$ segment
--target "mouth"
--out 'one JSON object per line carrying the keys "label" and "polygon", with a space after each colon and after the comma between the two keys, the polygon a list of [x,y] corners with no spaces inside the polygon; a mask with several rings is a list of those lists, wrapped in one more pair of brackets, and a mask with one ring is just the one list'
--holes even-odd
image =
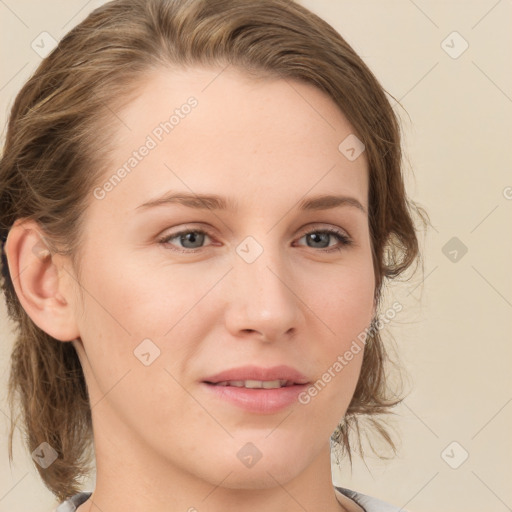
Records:
{"label": "mouth", "polygon": [[236,380],[216,382],[203,381],[206,383],[214,386],[233,387],[251,389],[277,389],[285,387],[289,387],[302,384],[297,383],[293,381],[281,379],[274,380],[265,381],[253,380]]}
{"label": "mouth", "polygon": [[248,365],[235,368],[228,369],[214,375],[205,376],[203,382],[214,385],[238,387],[244,387],[250,389],[271,389],[292,386],[302,384],[307,384],[309,380],[306,376],[296,369],[287,365],[280,365],[268,368],[261,366]]}
{"label": "mouth", "polygon": [[252,414],[265,415],[274,414],[284,410],[292,406],[297,406],[300,402],[300,395],[305,392],[308,385],[307,383],[301,384],[282,379],[278,379],[271,381],[257,381],[253,380],[233,381],[221,381],[217,382],[205,381],[202,382],[206,393],[215,400],[219,400],[219,404],[223,403]]}
{"label": "mouth", "polygon": [[209,396],[215,399],[218,404],[227,404],[251,413],[260,414],[270,414],[279,412],[299,402],[299,397],[305,390],[310,380],[297,369],[287,365],[280,365],[268,368],[261,366],[248,365],[240,367],[228,369],[214,375],[208,376],[201,381],[205,391]]}

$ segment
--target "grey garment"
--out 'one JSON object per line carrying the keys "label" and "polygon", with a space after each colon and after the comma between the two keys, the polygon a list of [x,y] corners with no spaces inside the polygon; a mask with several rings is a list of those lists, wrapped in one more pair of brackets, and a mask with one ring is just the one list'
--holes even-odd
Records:
{"label": "grey garment", "polygon": [[367,512],[408,512],[405,509],[395,506],[371,496],[366,495],[352,490],[336,486],[335,487],[338,491],[353,500]]}
{"label": "grey garment", "polygon": [[[353,500],[367,512],[406,512],[404,510],[382,501],[376,498],[341,487],[335,486],[338,491]],[[63,502],[56,508],[54,512],[75,512],[78,506],[84,503],[91,495],[93,491],[82,491]]]}
{"label": "grey garment", "polygon": [[92,491],[83,491],[74,495],[63,502],[56,508],[54,512],[75,512],[78,506],[82,504],[92,495]]}

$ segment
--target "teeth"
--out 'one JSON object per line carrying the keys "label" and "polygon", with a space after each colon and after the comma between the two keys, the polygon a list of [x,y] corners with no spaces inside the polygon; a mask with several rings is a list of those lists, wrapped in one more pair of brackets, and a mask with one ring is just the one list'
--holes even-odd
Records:
{"label": "teeth", "polygon": [[288,381],[284,380],[263,381],[251,380],[242,380],[238,381],[225,381],[217,383],[216,385],[223,386],[243,387],[251,389],[257,389],[261,388],[266,389],[276,389],[287,385]]}

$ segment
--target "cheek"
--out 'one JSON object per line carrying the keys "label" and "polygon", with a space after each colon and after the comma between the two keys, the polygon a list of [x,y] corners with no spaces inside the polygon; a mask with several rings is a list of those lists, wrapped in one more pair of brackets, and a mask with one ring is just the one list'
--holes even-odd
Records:
{"label": "cheek", "polygon": [[316,282],[316,286],[310,285],[305,295],[312,310],[324,323],[324,331],[331,334],[332,339],[343,345],[354,338],[370,324],[373,314],[375,281],[371,261],[366,264],[350,265],[333,270]]}
{"label": "cheek", "polygon": [[[336,422],[349,403],[358,381],[364,352],[364,339],[361,335],[369,326],[373,317],[374,291],[375,283],[371,259],[358,265],[349,265],[334,270],[328,279],[324,276],[321,281],[324,286],[310,286],[305,296],[309,296],[308,304],[316,317],[315,330],[320,335],[314,336],[316,365],[320,370],[316,387],[326,410],[335,411]],[[306,403],[309,397],[305,397]]]}
{"label": "cheek", "polygon": [[[162,280],[163,275],[171,275],[170,269],[149,272],[116,258],[111,253],[107,260],[99,256],[87,260],[87,266],[83,265],[84,315],[78,315],[79,327],[86,355],[83,363],[92,404],[98,404],[97,413],[108,418],[110,405],[116,403],[115,410],[131,425],[139,423],[143,429],[151,422],[167,422],[175,410],[186,410],[195,411],[194,404],[178,383],[182,381],[180,361],[187,358],[189,352],[194,350],[194,338],[186,321],[192,319],[187,314],[199,300],[202,287],[190,285],[190,280],[177,276],[170,281]],[[187,326],[187,343],[182,343],[184,330]]]}
{"label": "cheek", "polygon": [[120,334],[116,338],[128,338],[134,344],[138,338],[152,337],[161,338],[180,321],[201,297],[201,290],[208,290],[208,282],[191,282],[191,277],[188,273],[168,268],[147,268],[137,261],[114,254],[109,254],[108,260],[97,258],[89,261],[86,280],[84,286],[88,292],[86,311],[93,325],[99,325],[112,334],[116,332]]}
{"label": "cheek", "polygon": [[[131,378],[134,373],[159,367],[171,369],[177,379],[181,379],[181,361],[186,360],[201,341],[200,329],[204,326],[206,309],[216,307],[208,301],[208,292],[219,279],[218,274],[212,271],[201,274],[192,271],[186,272],[167,266],[145,268],[140,261],[106,250],[102,253],[96,252],[94,257],[83,258],[87,263],[83,265],[84,315],[78,315],[79,327],[87,355],[87,364],[94,375],[98,396],[110,389],[128,370]],[[156,376],[153,370],[144,374],[141,382],[151,381],[156,387],[164,389],[169,386],[169,380],[175,383],[168,374]],[[150,366],[144,366],[143,359],[151,361]]]}

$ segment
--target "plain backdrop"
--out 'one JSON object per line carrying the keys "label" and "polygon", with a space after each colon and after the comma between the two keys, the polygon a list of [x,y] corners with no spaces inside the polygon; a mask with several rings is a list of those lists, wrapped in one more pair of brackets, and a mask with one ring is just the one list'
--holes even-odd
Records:
{"label": "plain backdrop", "polygon": [[[510,70],[512,41],[510,0],[447,1],[405,0],[305,0],[300,2],[321,16],[342,34],[367,63],[390,94],[403,105],[395,107],[403,122],[405,148],[408,158],[407,185],[410,196],[428,210],[434,228],[420,234],[425,263],[424,272],[389,289],[386,301],[400,300],[405,309],[385,328],[384,337],[397,351],[406,370],[407,396],[390,421],[399,445],[398,456],[386,462],[369,455],[365,462],[356,458],[352,471],[345,460],[333,465],[333,482],[405,507],[412,512],[442,511],[467,512],[512,510],[512,388],[511,384],[512,252],[512,175],[511,171],[512,77]],[[14,1],[0,0],[0,112],[3,138],[8,112],[19,89],[42,59],[32,47],[44,31],[57,40],[103,2],[80,0]],[[17,436],[14,465],[9,465],[7,452],[8,412],[5,397],[13,335],[2,300],[0,316],[0,511],[37,512],[51,511],[57,502],[40,480],[30,457]],[[93,478],[83,489],[94,489]]]}

